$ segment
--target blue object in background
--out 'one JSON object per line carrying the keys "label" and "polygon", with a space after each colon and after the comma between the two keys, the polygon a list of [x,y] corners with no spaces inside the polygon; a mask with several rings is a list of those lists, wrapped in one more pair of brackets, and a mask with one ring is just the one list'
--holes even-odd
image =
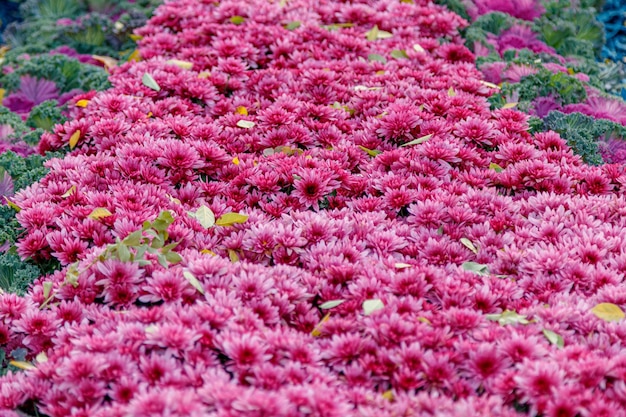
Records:
{"label": "blue object in background", "polygon": [[615,61],[621,61],[626,55],[626,27],[624,24],[626,17],[626,3],[622,0],[607,0],[601,12],[597,15],[597,19],[603,23],[605,27],[606,39],[606,43],[602,50],[602,54],[603,58]]}
{"label": "blue object in background", "polygon": [[19,2],[10,0],[0,0],[0,45],[3,42],[2,33],[10,23],[20,20],[19,7]]}

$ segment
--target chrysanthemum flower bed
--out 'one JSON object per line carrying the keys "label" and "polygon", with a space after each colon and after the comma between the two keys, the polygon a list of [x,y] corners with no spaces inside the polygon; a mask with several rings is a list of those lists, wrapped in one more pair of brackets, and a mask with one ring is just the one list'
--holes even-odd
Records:
{"label": "chrysanthemum flower bed", "polygon": [[141,61],[113,69],[110,91],[76,96],[70,120],[42,138],[39,151],[73,147],[71,155],[48,162],[50,173],[11,201],[26,232],[17,245],[20,255],[42,261],[57,258],[65,268],[38,281],[26,297],[0,294],[0,345],[16,366],[26,369],[0,378],[0,406],[13,416],[16,410],[50,416],[402,416],[625,416],[626,401],[626,330],[621,309],[626,303],[626,227],[625,174],[622,165],[588,166],[553,131],[530,135],[526,115],[512,108],[491,111],[487,99],[495,91],[474,66],[474,55],[464,47],[457,30],[466,24],[459,16],[425,1],[370,0],[354,4],[341,2],[228,0],[219,3],[182,0],[165,4],[141,32]]}

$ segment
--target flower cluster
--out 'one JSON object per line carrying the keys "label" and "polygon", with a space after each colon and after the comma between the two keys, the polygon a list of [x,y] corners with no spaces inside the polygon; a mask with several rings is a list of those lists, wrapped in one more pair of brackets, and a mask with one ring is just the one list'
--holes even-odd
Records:
{"label": "flower cluster", "polygon": [[[457,31],[466,23],[456,15],[427,1],[368,0],[353,4],[342,2],[227,0],[218,3],[183,0],[164,4],[141,33],[142,60],[113,69],[109,91],[79,95],[70,102],[70,120],[42,136],[39,151],[74,148],[65,158],[48,161],[49,174],[12,198],[25,233],[17,244],[20,256],[41,261],[57,259],[65,269],[39,279],[25,297],[0,293],[0,346],[22,371],[0,378],[0,409],[10,411],[33,405],[48,416],[353,415],[414,416],[625,415],[625,321],[604,321],[597,305],[626,306],[626,294],[622,288],[626,272],[626,173],[621,165],[588,166],[556,132],[529,133],[528,116],[514,109],[491,110],[487,98],[497,90],[482,79]],[[222,220],[230,213],[245,214],[230,223]],[[177,255],[164,260],[165,249]]]}

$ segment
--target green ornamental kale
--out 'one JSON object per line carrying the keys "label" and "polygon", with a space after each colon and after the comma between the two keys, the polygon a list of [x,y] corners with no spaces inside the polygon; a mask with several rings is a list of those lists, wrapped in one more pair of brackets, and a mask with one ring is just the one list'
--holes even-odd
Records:
{"label": "green ornamental kale", "polygon": [[598,148],[598,141],[614,138],[626,139],[626,128],[620,124],[604,119],[598,119],[579,113],[564,114],[558,111],[551,111],[543,120],[543,126],[535,125],[536,131],[543,130],[553,130],[561,135],[576,154],[580,155],[585,162],[592,165],[601,165],[603,161]]}
{"label": "green ornamental kale", "polygon": [[26,125],[34,129],[41,129],[51,131],[55,125],[65,123],[66,119],[63,115],[57,101],[55,100],[47,100],[32,109],[26,122]]}
{"label": "green ornamental kale", "polygon": [[69,92],[74,89],[79,89],[84,91],[95,90],[104,90],[110,87],[108,80],[108,75],[104,69],[97,66],[82,64],[77,60],[62,54],[52,55],[44,55],[32,57],[30,60],[20,61],[19,65],[14,72],[0,76],[0,84],[9,91],[16,91],[20,86],[20,78],[25,75],[29,75],[36,78],[45,79],[53,81],[61,93]]}
{"label": "green ornamental kale", "polygon": [[15,293],[22,296],[27,290],[32,282],[38,278],[41,274],[40,269],[35,265],[31,263],[22,261],[18,255],[8,252],[0,253],[0,288],[5,292]]}

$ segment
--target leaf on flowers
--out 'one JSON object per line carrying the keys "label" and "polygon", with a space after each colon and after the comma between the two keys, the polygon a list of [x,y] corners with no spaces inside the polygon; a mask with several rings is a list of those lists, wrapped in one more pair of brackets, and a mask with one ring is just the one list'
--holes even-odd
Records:
{"label": "leaf on flowers", "polygon": [[81,135],[81,131],[80,130],[76,130],[71,136],[69,140],[69,145],[70,149],[74,149],[74,148],[77,144],[79,140]]}
{"label": "leaf on flowers", "polygon": [[560,348],[564,348],[564,341],[563,337],[553,331],[552,331],[548,329],[543,329],[542,332],[546,338],[551,344],[555,345]]}
{"label": "leaf on flowers", "polygon": [[230,212],[231,213],[226,213],[219,217],[215,222],[216,225],[221,226],[231,226],[238,223],[240,224],[246,222],[249,217],[250,216],[238,213],[234,213]]}
{"label": "leaf on flowers", "polygon": [[249,129],[255,126],[255,123],[251,121],[245,120],[240,120],[235,124],[239,127],[242,128]]}
{"label": "leaf on flowers", "polygon": [[331,300],[324,303],[319,306],[321,310],[322,309],[331,309],[340,305],[346,301],[347,300],[340,299],[338,300]]}
{"label": "leaf on flowers", "polygon": [[477,254],[478,252],[478,250],[472,242],[468,239],[464,237],[460,239],[460,242],[466,247],[474,253]]}
{"label": "leaf on flowers", "polygon": [[205,293],[204,289],[201,284],[198,280],[190,271],[184,269],[183,274],[184,278],[200,293],[204,295]]}
{"label": "leaf on flowers", "polygon": [[434,134],[430,134],[426,135],[401,145],[403,147],[410,146],[418,144],[425,142],[430,139],[433,135]]}
{"label": "leaf on flowers", "polygon": [[606,321],[619,321],[623,319],[625,315],[621,308],[615,304],[609,303],[601,303],[592,308],[591,312],[599,318]]}
{"label": "leaf on flowers", "polygon": [[189,216],[196,219],[205,229],[209,229],[215,225],[215,215],[209,207],[203,205],[194,212],[188,212]]}
{"label": "leaf on flowers", "polygon": [[142,77],[142,83],[147,87],[151,89],[156,91],[160,91],[162,89],[161,88],[152,76],[152,75],[148,73],[144,73]]}
{"label": "leaf on flowers", "polygon": [[98,207],[93,210],[87,217],[96,220],[98,220],[102,218],[108,217],[114,215],[107,209],[102,207]]}
{"label": "leaf on flowers", "polygon": [[369,315],[376,311],[380,310],[384,308],[384,306],[383,302],[379,299],[370,299],[363,302],[363,310],[365,315]]}
{"label": "leaf on flowers", "polygon": [[166,61],[167,64],[175,65],[181,68],[186,70],[190,70],[194,67],[192,62],[175,59],[171,59]]}

